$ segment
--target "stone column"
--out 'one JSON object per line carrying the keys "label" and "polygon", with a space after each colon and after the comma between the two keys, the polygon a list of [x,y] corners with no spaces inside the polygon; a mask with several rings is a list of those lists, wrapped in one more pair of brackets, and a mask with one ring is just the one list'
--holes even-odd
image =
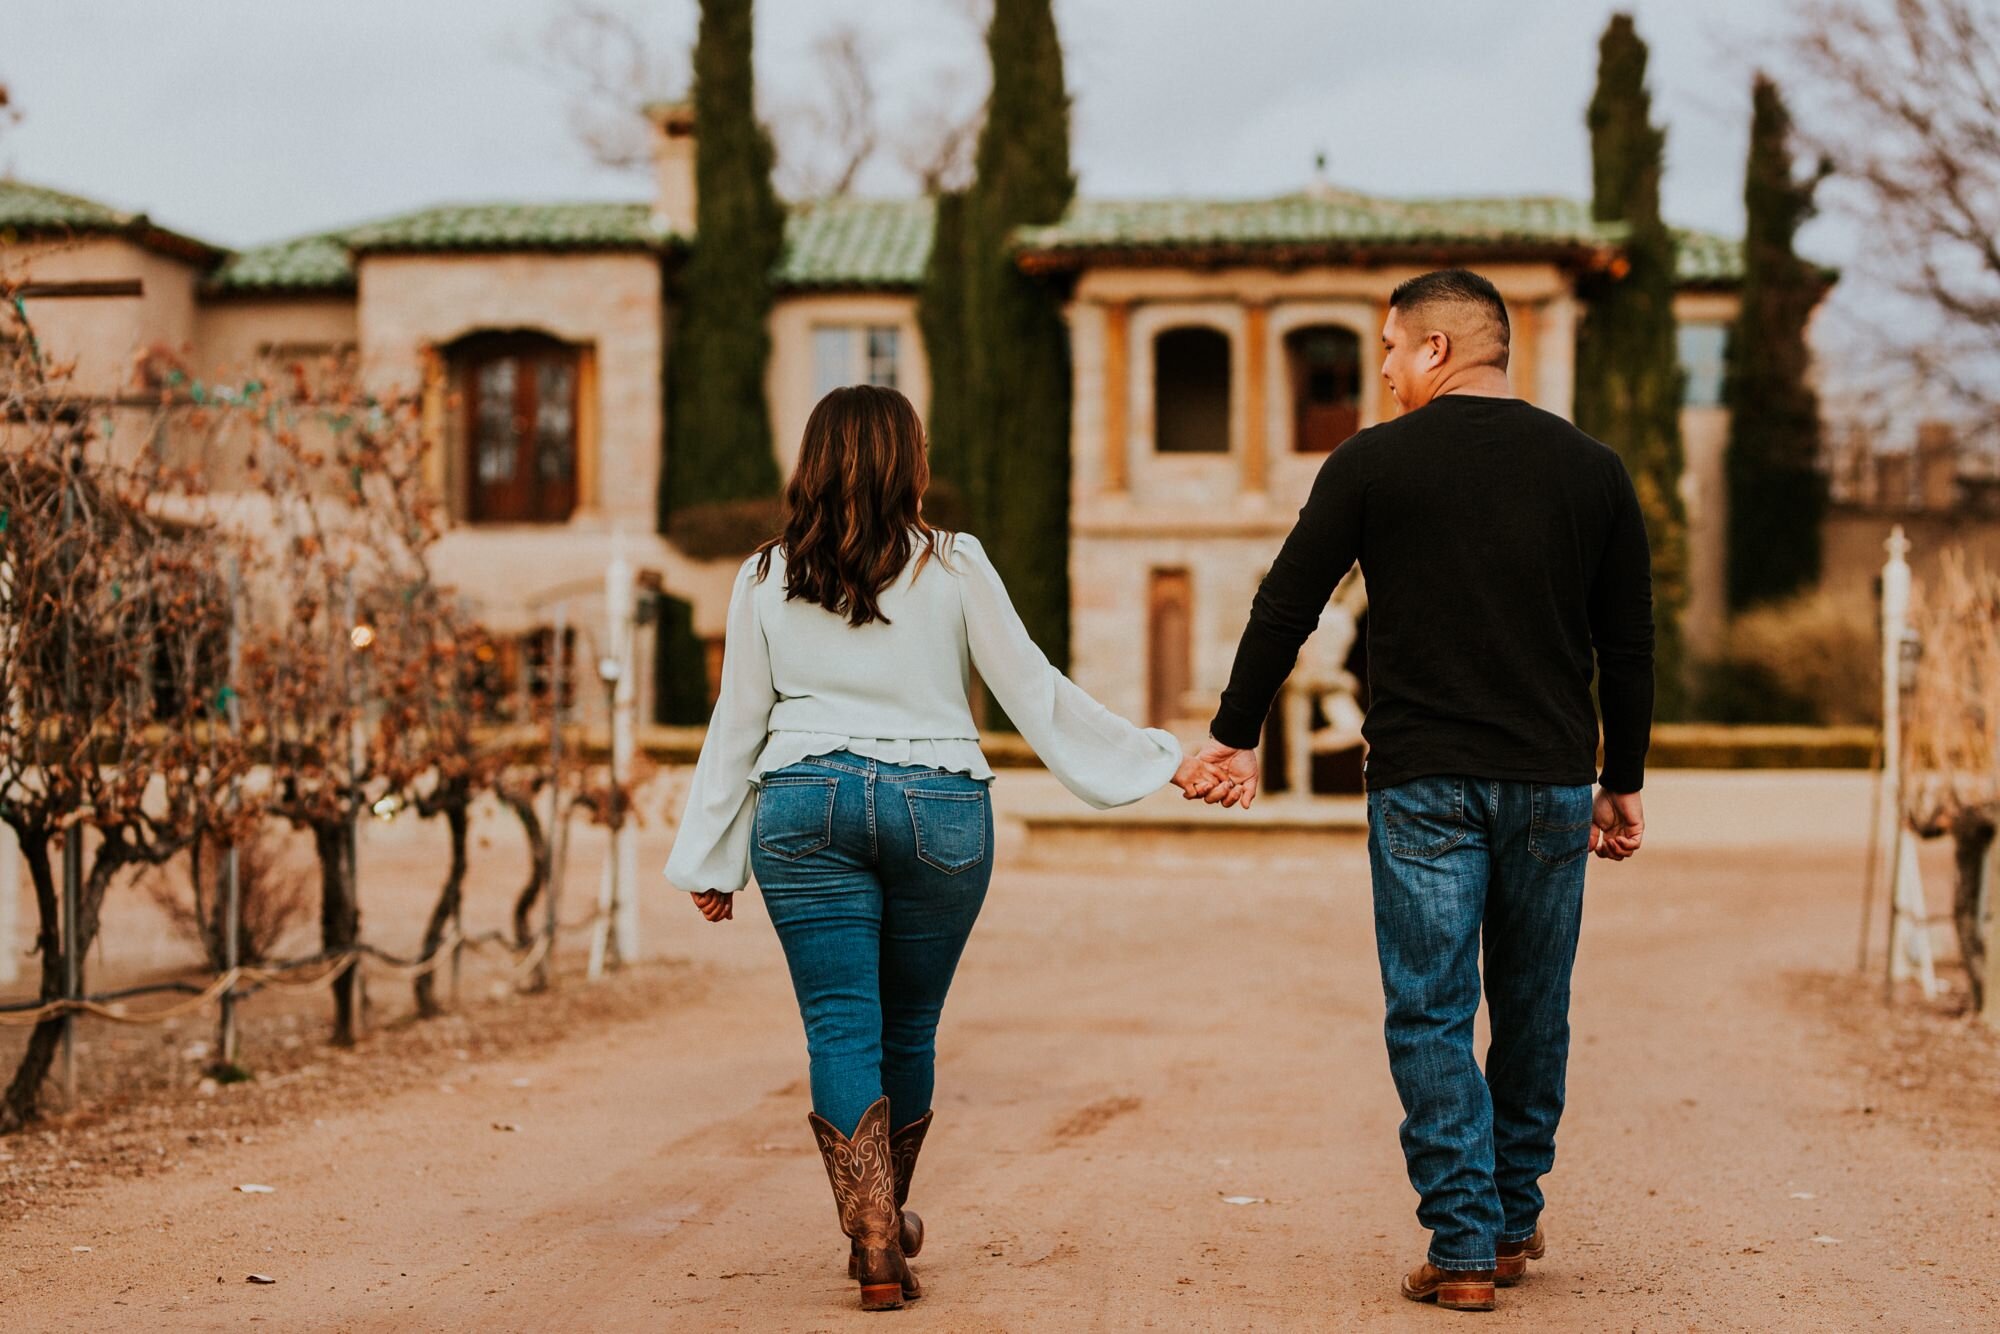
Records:
{"label": "stone column", "polygon": [[1268,423],[1269,408],[1268,354],[1269,306],[1262,302],[1246,303],[1244,329],[1245,370],[1242,400],[1246,407],[1241,486],[1244,493],[1260,495],[1267,491],[1269,472]]}
{"label": "stone column", "polygon": [[1541,302],[1522,303],[1511,312],[1510,361],[1509,367],[1511,387],[1516,395],[1531,403],[1540,404],[1541,387],[1538,376]]}
{"label": "stone column", "polygon": [[1120,300],[1104,303],[1104,345],[1102,362],[1103,394],[1103,490],[1108,494],[1123,494],[1129,487],[1129,429],[1128,408],[1131,391],[1129,368],[1129,302]]}

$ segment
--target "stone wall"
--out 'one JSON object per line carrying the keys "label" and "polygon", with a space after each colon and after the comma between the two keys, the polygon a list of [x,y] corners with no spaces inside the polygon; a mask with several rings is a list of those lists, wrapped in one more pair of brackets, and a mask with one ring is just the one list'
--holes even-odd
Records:
{"label": "stone wall", "polygon": [[[33,241],[0,247],[0,267],[38,283],[138,281],[142,289],[138,296],[54,296],[29,298],[24,302],[38,339],[54,361],[74,361],[75,370],[66,387],[70,393],[104,400],[140,390],[135,364],[141,353],[157,348],[180,360],[192,356],[196,337],[195,290],[199,274],[193,266],[117,238],[99,237],[65,241]],[[120,457],[131,458],[149,444],[155,412],[142,407],[101,408],[99,418],[111,424],[106,444]]]}

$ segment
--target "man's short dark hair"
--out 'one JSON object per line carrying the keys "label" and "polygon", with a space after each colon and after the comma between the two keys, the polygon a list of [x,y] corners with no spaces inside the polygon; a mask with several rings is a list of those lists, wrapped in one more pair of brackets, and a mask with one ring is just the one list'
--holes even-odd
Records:
{"label": "man's short dark hair", "polygon": [[1511,333],[1506,306],[1499,292],[1489,280],[1475,272],[1462,268],[1451,268],[1429,272],[1407,280],[1395,288],[1390,299],[1390,307],[1408,318],[1436,307],[1451,306],[1470,308],[1493,324],[1497,343],[1497,365],[1504,369],[1508,362]]}

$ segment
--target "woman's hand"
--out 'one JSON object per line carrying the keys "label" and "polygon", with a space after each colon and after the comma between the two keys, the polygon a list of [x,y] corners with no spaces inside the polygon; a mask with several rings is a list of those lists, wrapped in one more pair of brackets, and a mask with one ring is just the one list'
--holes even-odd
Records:
{"label": "woman's hand", "polygon": [[691,894],[695,906],[708,922],[717,922],[733,919],[733,894],[712,890]]}
{"label": "woman's hand", "polygon": [[1193,800],[1204,798],[1212,790],[1225,780],[1225,775],[1219,770],[1197,757],[1186,756],[1170,781],[1183,792],[1186,799]]}

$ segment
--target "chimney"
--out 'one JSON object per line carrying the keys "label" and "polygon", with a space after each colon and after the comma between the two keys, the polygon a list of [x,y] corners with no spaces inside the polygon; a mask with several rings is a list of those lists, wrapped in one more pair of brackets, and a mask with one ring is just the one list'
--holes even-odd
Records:
{"label": "chimney", "polygon": [[696,215],[695,128],[693,105],[687,101],[651,103],[644,109],[654,128],[653,147],[656,182],[652,219],[655,227],[685,239],[694,236]]}

